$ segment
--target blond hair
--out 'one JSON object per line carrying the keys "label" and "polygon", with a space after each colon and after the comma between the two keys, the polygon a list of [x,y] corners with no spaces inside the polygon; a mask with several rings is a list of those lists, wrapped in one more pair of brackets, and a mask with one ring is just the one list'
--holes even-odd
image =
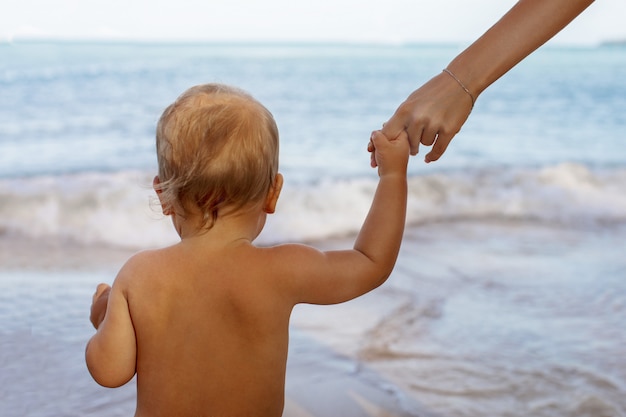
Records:
{"label": "blond hair", "polygon": [[164,208],[184,217],[189,210],[197,207],[202,215],[202,227],[211,228],[222,209],[235,210],[240,209],[250,203],[257,203],[266,197],[278,173],[278,130],[272,114],[260,103],[243,90],[220,84],[206,84],[192,87],[179,96],[176,101],[165,109],[157,125],[156,142],[158,165],[159,184],[156,189],[161,192],[161,202]]}

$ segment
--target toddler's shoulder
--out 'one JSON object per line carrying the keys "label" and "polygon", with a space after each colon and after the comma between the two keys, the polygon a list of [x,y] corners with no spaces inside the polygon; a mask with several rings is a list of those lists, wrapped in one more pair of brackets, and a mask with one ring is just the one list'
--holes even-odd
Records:
{"label": "toddler's shoulder", "polygon": [[124,265],[124,268],[129,269],[150,267],[152,265],[157,264],[163,262],[165,257],[167,257],[170,251],[166,249],[155,249],[151,250],[145,250],[138,252],[134,254],[128,259]]}
{"label": "toddler's shoulder", "polygon": [[156,273],[164,271],[169,265],[168,259],[172,257],[171,250],[167,249],[156,249],[154,250],[144,250],[136,253],[127,260],[119,271],[118,276],[116,280],[125,281],[129,280],[134,281],[144,276],[154,275]]}
{"label": "toddler's shoulder", "polygon": [[319,262],[325,253],[316,248],[305,244],[293,243],[289,243],[263,248],[259,248],[259,257],[263,260],[264,264],[273,266],[275,271],[281,271],[291,273],[296,269],[300,269]]}

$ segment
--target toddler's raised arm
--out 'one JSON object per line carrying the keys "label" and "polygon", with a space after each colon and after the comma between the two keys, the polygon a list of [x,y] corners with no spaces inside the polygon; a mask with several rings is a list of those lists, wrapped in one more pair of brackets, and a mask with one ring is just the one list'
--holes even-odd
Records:
{"label": "toddler's raised arm", "polygon": [[354,249],[367,257],[376,268],[380,268],[381,272],[386,271],[385,279],[391,273],[399,251],[405,224],[407,193],[407,167],[409,148],[408,137],[404,133],[394,140],[390,140],[379,131],[372,133],[371,142],[376,150],[376,159],[379,176],[379,183],[370,210],[354,245]]}
{"label": "toddler's raised arm", "polygon": [[322,251],[303,245],[285,245],[275,249],[280,253],[279,258],[288,260],[285,274],[289,275],[290,288],[295,292],[296,303],[331,304],[346,301],[361,295],[381,285],[391,273],[399,251],[405,224],[407,193],[407,167],[409,152],[409,144],[406,134],[402,134],[394,140],[390,140],[379,131],[372,133],[371,142],[375,148],[379,175],[379,182],[371,207],[352,250]]}

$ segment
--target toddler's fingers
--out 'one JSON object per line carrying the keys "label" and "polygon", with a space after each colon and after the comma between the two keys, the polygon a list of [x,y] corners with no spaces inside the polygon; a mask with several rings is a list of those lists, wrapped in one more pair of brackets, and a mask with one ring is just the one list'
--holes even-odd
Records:
{"label": "toddler's fingers", "polygon": [[103,283],[99,283],[97,287],[92,299],[94,302],[105,292],[111,288],[108,284]]}
{"label": "toddler's fingers", "polygon": [[370,139],[374,146],[376,147],[377,142],[379,143],[382,141],[389,142],[392,138],[384,134],[382,130],[373,130]]}
{"label": "toddler's fingers", "polygon": [[378,165],[376,157],[376,150],[378,146],[381,146],[380,137],[384,138],[386,141],[386,138],[379,129],[371,133],[370,140],[368,144],[368,150],[370,153],[370,166],[375,169]]}
{"label": "toddler's fingers", "polygon": [[377,149],[381,149],[385,145],[382,141],[388,142],[388,141],[386,137],[380,130],[376,130],[371,133],[370,140],[370,142],[375,153]]}
{"label": "toddler's fingers", "polygon": [[377,167],[376,156],[375,149],[370,155],[370,165],[372,168],[376,168]]}

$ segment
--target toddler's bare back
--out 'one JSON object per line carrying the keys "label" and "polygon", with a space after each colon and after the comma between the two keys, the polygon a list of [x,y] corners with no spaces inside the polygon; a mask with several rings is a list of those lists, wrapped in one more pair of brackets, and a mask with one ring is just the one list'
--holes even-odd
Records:
{"label": "toddler's bare back", "polygon": [[134,261],[142,273],[134,278],[128,289],[128,301],[137,339],[137,379],[138,399],[137,416],[173,415],[182,416],[281,416],[284,399],[284,382],[288,341],[288,323],[292,305],[285,305],[267,276],[262,271],[264,265],[255,265],[256,258],[250,254],[256,249],[250,246],[244,250],[224,250],[206,253],[200,257],[182,244],[165,249],[139,254]]}

